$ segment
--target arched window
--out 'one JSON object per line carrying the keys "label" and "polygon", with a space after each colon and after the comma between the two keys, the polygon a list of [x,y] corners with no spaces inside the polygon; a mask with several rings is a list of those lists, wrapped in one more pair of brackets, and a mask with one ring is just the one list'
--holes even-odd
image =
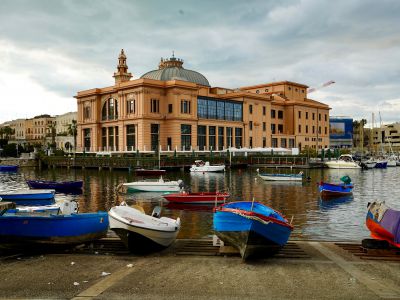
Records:
{"label": "arched window", "polygon": [[113,120],[118,118],[118,100],[111,98],[109,98],[104,104],[102,110],[102,120]]}

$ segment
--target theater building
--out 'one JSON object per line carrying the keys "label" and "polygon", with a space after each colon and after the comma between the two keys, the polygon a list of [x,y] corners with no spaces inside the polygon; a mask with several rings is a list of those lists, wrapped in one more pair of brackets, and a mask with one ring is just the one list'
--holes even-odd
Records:
{"label": "theater building", "polygon": [[309,147],[319,149],[329,147],[329,106],[307,98],[307,85],[286,81],[261,84],[231,89],[211,86],[207,78],[198,72],[183,68],[183,60],[177,58],[161,59],[158,69],[147,72],[138,79],[131,80],[132,74],[128,72],[127,59],[123,49],[119,55],[117,70],[114,74],[115,84],[109,87],[97,88],[78,92],[76,96],[78,107],[78,129],[77,150],[89,152],[110,151],[126,152],[135,151],[153,151],[158,148],[164,151],[210,151],[225,150],[230,147],[242,148],[267,147],[300,148]]}

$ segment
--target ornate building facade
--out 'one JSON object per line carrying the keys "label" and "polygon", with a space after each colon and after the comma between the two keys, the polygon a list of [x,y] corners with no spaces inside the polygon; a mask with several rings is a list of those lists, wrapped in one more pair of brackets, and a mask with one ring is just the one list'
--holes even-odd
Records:
{"label": "ornate building facade", "polygon": [[90,152],[109,151],[153,151],[158,148],[162,150],[194,151],[224,150],[230,147],[243,148],[267,147],[300,148],[308,147],[319,149],[329,147],[329,106],[307,98],[307,85],[286,81],[263,84],[232,89],[211,87],[207,79],[201,73],[183,68],[183,60],[177,58],[161,59],[158,69],[146,73],[138,79],[131,80],[132,74],[128,72],[125,52],[122,50],[119,56],[117,70],[114,74],[115,82],[113,86],[92,89],[78,92],[76,96],[78,107],[78,129],[77,150]]}

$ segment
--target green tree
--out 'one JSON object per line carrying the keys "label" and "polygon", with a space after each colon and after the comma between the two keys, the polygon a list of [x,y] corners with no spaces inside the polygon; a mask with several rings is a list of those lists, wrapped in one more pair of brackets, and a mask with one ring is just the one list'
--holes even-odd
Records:
{"label": "green tree", "polygon": [[49,133],[51,137],[51,143],[50,147],[54,149],[56,148],[56,144],[55,140],[56,136],[56,127],[55,123],[51,122],[52,123],[48,124],[47,128],[49,129],[50,133]]}
{"label": "green tree", "polygon": [[76,153],[76,147],[77,141],[76,143],[77,137],[77,122],[76,120],[72,120],[72,123],[67,125],[67,134],[71,136],[73,136],[74,140],[74,150]]}

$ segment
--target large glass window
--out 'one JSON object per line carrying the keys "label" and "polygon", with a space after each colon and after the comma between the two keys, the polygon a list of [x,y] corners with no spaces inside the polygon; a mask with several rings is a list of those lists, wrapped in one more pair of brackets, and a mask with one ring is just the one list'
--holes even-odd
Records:
{"label": "large glass window", "polygon": [[242,103],[234,103],[234,121],[242,121],[243,118]]}
{"label": "large glass window", "polygon": [[272,134],[275,134],[276,132],[276,125],[275,124],[271,124],[271,130]]}
{"label": "large glass window", "polygon": [[283,111],[279,110],[278,111],[278,119],[283,119]]}
{"label": "large glass window", "polygon": [[191,125],[181,124],[181,146],[183,151],[188,150],[190,150],[191,146]]}
{"label": "large glass window", "polygon": [[216,115],[217,110],[217,106],[216,105],[217,101],[213,100],[208,100],[208,118],[211,119],[216,119],[217,113]]}
{"label": "large glass window", "polygon": [[234,119],[234,103],[230,102],[226,102],[225,105],[225,119],[231,121],[235,120]]}
{"label": "large glass window", "polygon": [[217,119],[222,120],[226,119],[225,118],[225,102],[223,101],[217,101]]}
{"label": "large glass window", "polygon": [[158,151],[159,139],[159,131],[160,125],[158,124],[151,124],[151,151]]}
{"label": "large glass window", "polygon": [[241,148],[242,146],[242,132],[243,132],[242,128],[235,128],[235,147],[237,148]]}
{"label": "large glass window", "polygon": [[218,127],[218,148],[219,150],[223,150],[224,146],[224,127]]}
{"label": "large glass window", "polygon": [[128,151],[132,151],[135,150],[136,146],[135,129],[135,125],[127,125],[126,128],[126,139],[127,149]]}
{"label": "large glass window", "polygon": [[198,129],[198,146],[200,151],[204,151],[206,146],[206,126],[199,125],[197,131]]}
{"label": "large glass window", "polygon": [[115,136],[115,151],[118,151],[119,149],[119,130],[118,126],[115,126],[114,132]]}
{"label": "large glass window", "polygon": [[157,99],[151,99],[151,113],[159,113],[159,100]]}
{"label": "large glass window", "polygon": [[201,118],[207,118],[207,100],[205,99],[200,99],[200,97],[197,101],[198,117]]}
{"label": "large glass window", "polygon": [[233,147],[233,128],[231,127],[226,127],[226,144],[228,148]]}
{"label": "large glass window", "polygon": [[127,114],[134,114],[135,112],[135,100],[133,99],[129,100],[128,99],[126,108],[127,110]]}
{"label": "large glass window", "polygon": [[283,132],[283,124],[278,124],[278,133],[282,134]]}
{"label": "large glass window", "polygon": [[188,100],[181,100],[181,113],[184,114],[190,114],[191,112],[190,101]]}
{"label": "large glass window", "polygon": [[240,102],[236,102],[232,101],[211,99],[212,98],[199,97],[197,101],[197,109],[199,118],[212,119],[242,121],[243,117],[242,110],[243,104]]}
{"label": "large glass window", "polygon": [[90,150],[91,146],[91,130],[89,127],[88,129],[84,129],[84,144],[85,150]]}
{"label": "large glass window", "polygon": [[102,111],[102,120],[113,120],[118,118],[118,102],[116,99],[110,98],[103,104]]}
{"label": "large glass window", "polygon": [[271,146],[274,148],[277,148],[278,144],[278,139],[276,138],[272,138],[271,142]]}
{"label": "large glass window", "polygon": [[286,138],[281,138],[281,146],[282,148],[286,148]]}
{"label": "large glass window", "polygon": [[113,151],[114,143],[114,127],[108,127],[108,145],[111,151],[112,149]]}
{"label": "large glass window", "polygon": [[214,126],[209,126],[209,149],[212,150],[216,150],[216,127]]}
{"label": "large glass window", "polygon": [[107,129],[108,128],[104,127],[102,129],[102,146],[104,152],[107,148]]}

